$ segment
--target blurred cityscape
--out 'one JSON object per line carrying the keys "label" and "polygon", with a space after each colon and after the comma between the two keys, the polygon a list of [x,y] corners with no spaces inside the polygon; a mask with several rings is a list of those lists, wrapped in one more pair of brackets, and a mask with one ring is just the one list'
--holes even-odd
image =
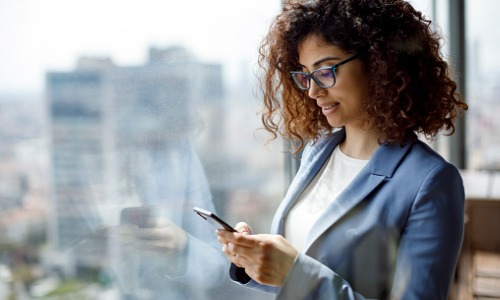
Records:
{"label": "blurred cityscape", "polygon": [[[246,76],[235,86],[229,87],[224,84],[222,65],[201,63],[183,47],[172,47],[165,49],[149,48],[149,59],[143,66],[116,66],[111,58],[80,57],[74,71],[49,71],[46,75],[45,95],[0,95],[0,117],[3,125],[0,129],[0,299],[29,299],[34,298],[57,299],[58,290],[71,289],[81,294],[82,299],[97,299],[96,293],[103,295],[108,287],[106,278],[99,272],[101,264],[113,253],[104,250],[101,257],[75,246],[86,238],[90,231],[99,225],[117,223],[116,216],[109,213],[110,208],[144,203],[134,203],[127,189],[130,182],[123,183],[123,178],[140,177],[148,174],[132,174],[129,165],[134,163],[134,154],[157,149],[183,138],[192,140],[207,175],[215,206],[219,214],[233,222],[244,220],[253,225],[256,231],[266,231],[270,224],[271,216],[284,191],[285,179],[282,170],[285,156],[278,141],[272,146],[264,146],[266,137],[254,132],[259,125],[253,78]],[[86,280],[83,292],[78,277]]]}
{"label": "blurred cityscape", "polygon": [[467,126],[467,133],[468,168],[478,170],[500,171],[500,117],[500,102],[498,96],[500,92],[500,72],[485,74],[471,73],[470,83],[468,87],[469,91],[467,100],[469,106],[469,110],[466,114]]}
{"label": "blurred cityscape", "polygon": [[[100,257],[79,246],[93,228],[102,224],[117,222],[116,215],[109,213],[113,208],[138,204],[130,192],[131,182],[123,179],[146,176],[146,172],[136,173],[129,167],[135,163],[133,153],[154,152],[179,137],[191,140],[202,162],[218,213],[233,224],[241,220],[248,222],[256,232],[267,232],[274,211],[288,183],[284,163],[288,155],[279,141],[266,145],[267,135],[255,130],[260,127],[255,81],[250,66],[242,63],[240,79],[228,84],[222,64],[203,62],[181,46],[163,49],[149,48],[147,61],[141,65],[126,66],[116,65],[112,57],[79,57],[73,70],[46,70],[45,89],[40,93],[0,93],[0,267],[0,300],[49,299],[121,299],[120,295],[101,266],[114,253],[102,250]],[[466,115],[467,170],[462,170],[467,198],[500,198],[500,100],[500,71],[493,71],[499,63],[495,56],[499,45],[495,30],[498,2],[494,0],[467,1],[469,17],[468,29],[467,101],[470,107]],[[48,12],[39,13],[44,5],[51,11],[53,6],[43,3],[26,5],[20,1],[21,18],[4,6],[4,23],[12,15],[12,23],[6,22],[3,41],[13,45],[2,56],[9,61],[13,52],[19,52],[23,60],[41,48],[40,55],[64,56],[54,41],[78,40],[83,37],[78,27],[70,27],[72,17],[88,27],[87,17],[99,18],[97,5],[78,6],[77,15],[70,14],[75,5],[58,3],[57,15],[47,17]],[[239,27],[233,19],[216,18],[225,28],[227,23],[234,24],[235,32],[249,34],[257,25],[253,18],[223,13],[243,20],[246,27]],[[262,295],[229,285],[223,287],[228,295],[238,294],[238,299],[265,299]],[[208,36],[213,27],[200,16],[215,17],[203,9],[198,11],[195,31]],[[116,22],[120,26],[102,36],[114,36],[124,28],[133,28],[123,36],[127,41],[134,32],[141,36],[152,29],[140,29]],[[170,28],[157,25],[160,19],[169,19],[161,9],[155,9],[162,16],[151,17],[151,8],[148,4],[146,14],[156,28]],[[411,1],[425,8],[436,2],[438,11],[443,1]],[[237,35],[233,35],[228,52],[242,51],[231,47],[242,42]],[[488,226],[487,236],[497,236],[499,228]],[[116,23],[104,12],[102,20],[107,24]],[[90,26],[89,36],[94,36],[99,27],[96,22],[96,27]],[[26,74],[5,68],[9,75]],[[202,31],[198,25],[205,22],[207,29]],[[211,43],[220,49],[222,40]],[[29,76],[36,76],[37,71],[29,69]],[[97,44],[107,44],[105,39],[97,39]],[[205,298],[222,299],[209,293]],[[29,26],[12,26],[20,21]],[[115,4],[110,1],[109,6],[115,11]],[[124,13],[125,19],[129,22],[130,14]],[[28,36],[36,37],[33,42],[29,42]],[[163,38],[166,31],[157,30]],[[219,35],[226,41],[227,33]],[[60,17],[66,17],[62,27]],[[205,8],[219,5],[211,3]]]}
{"label": "blurred cityscape", "polygon": [[[82,293],[81,283],[73,280],[86,277],[83,299],[97,299],[96,292],[104,298],[109,285],[98,271],[104,257],[96,257],[83,250],[67,250],[84,239],[93,225],[116,222],[106,209],[117,204],[133,204],[120,180],[124,177],[141,176],[146,174],[129,174],[130,152],[148,151],[158,147],[158,141],[170,141],[186,136],[192,141],[205,169],[217,211],[231,222],[244,220],[252,224],[257,232],[267,232],[274,209],[280,200],[286,185],[284,170],[285,153],[279,141],[266,146],[267,135],[255,130],[260,126],[255,81],[243,65],[241,81],[231,86],[224,83],[222,65],[201,62],[182,46],[163,49],[150,48],[148,62],[139,66],[116,66],[111,58],[81,57],[73,71],[49,71],[46,75],[46,88],[43,95],[0,95],[0,217],[0,299],[66,299],[55,296],[67,289]],[[463,170],[467,194],[484,197],[486,189],[500,194],[500,177],[468,176],[476,171],[500,171],[500,103],[496,95],[500,92],[500,73],[485,74],[471,67],[468,87],[467,138],[468,170]],[[81,213],[87,213],[90,206],[96,208],[95,219],[81,219]],[[62,286],[61,279],[72,279]]]}

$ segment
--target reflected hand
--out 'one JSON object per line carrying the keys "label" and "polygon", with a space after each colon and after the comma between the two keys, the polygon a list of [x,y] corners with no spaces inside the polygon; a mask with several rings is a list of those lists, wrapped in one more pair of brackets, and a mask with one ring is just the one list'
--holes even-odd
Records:
{"label": "reflected hand", "polygon": [[[284,281],[294,262],[298,252],[288,241],[281,236],[265,234],[251,235],[247,232],[232,233],[224,230],[217,230],[218,241],[223,245],[223,251],[231,262],[241,267],[245,268],[245,272],[253,279],[262,284],[277,286],[281,286]],[[240,230],[237,225],[237,230]]]}
{"label": "reflected hand", "polygon": [[127,250],[135,252],[145,255],[154,255],[158,256],[173,255],[183,251],[187,244],[187,233],[171,221],[167,219],[155,219],[148,222],[148,226],[144,228],[136,226],[125,225],[121,226],[120,235],[123,245]]}

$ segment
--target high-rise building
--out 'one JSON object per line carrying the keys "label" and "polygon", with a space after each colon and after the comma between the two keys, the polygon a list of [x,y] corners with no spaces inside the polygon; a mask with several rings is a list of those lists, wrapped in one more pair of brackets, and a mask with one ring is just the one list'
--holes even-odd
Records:
{"label": "high-rise building", "polygon": [[[137,171],[128,169],[141,152],[154,151],[181,137],[185,137],[202,128],[208,122],[223,125],[222,103],[223,99],[222,69],[220,65],[201,63],[183,48],[173,47],[165,49],[150,49],[148,62],[142,66],[120,67],[107,58],[81,58],[76,69],[70,72],[51,72],[47,74],[46,84],[52,139],[52,215],[49,219],[49,241],[56,253],[70,253],[71,266],[98,266],[103,258],[86,254],[82,247],[75,247],[102,223],[116,223],[116,215],[103,213],[113,208],[142,201],[134,198],[128,189],[134,184],[132,178],[141,176]],[[221,130],[203,130],[203,141],[209,142],[215,151],[222,138]],[[68,265],[67,258],[63,265]]]}

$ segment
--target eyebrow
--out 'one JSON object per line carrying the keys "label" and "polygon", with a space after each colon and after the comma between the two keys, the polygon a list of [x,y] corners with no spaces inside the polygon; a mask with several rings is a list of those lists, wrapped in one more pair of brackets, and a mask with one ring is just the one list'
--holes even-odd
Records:
{"label": "eyebrow", "polygon": [[[322,64],[323,63],[327,61],[334,60],[340,60],[340,58],[336,57],[326,57],[324,58],[323,58],[315,62],[314,62],[312,66],[315,68]],[[300,64],[300,66],[306,68],[304,65]]]}

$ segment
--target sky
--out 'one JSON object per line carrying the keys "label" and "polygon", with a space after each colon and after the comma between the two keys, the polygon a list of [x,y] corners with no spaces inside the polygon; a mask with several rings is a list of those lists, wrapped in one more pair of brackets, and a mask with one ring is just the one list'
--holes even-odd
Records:
{"label": "sky", "polygon": [[116,64],[123,66],[140,65],[146,61],[148,48],[152,46],[162,48],[182,44],[204,62],[223,63],[227,76],[235,77],[243,64],[255,61],[258,44],[267,30],[271,20],[280,9],[280,2],[276,0],[253,0],[249,1],[237,0],[147,0],[0,0],[0,92],[43,92],[44,74],[48,71],[70,71],[75,67],[78,56],[111,57]]}
{"label": "sky", "polygon": [[[152,46],[162,48],[175,45],[183,45],[203,61],[223,64],[226,79],[234,79],[240,76],[242,66],[255,64],[258,44],[267,30],[271,20],[280,10],[280,0],[0,0],[0,93],[16,92],[43,92],[44,74],[48,71],[72,71],[79,56],[111,57],[115,63],[122,66],[139,65],[145,63],[148,49]],[[500,61],[497,54],[500,49],[500,31],[491,29],[499,26],[496,16],[500,15],[500,0],[468,0],[467,11],[473,21],[469,22],[468,38],[481,46],[477,58],[490,57],[494,59],[479,60],[480,68],[492,70],[500,68]],[[430,16],[431,0],[411,0],[415,7]],[[440,11],[448,0],[436,0]]]}

